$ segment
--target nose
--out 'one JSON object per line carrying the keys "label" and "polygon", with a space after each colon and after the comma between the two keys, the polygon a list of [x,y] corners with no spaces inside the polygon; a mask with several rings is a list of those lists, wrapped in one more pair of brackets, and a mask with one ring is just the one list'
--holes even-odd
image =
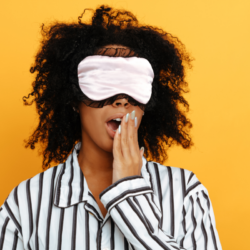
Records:
{"label": "nose", "polygon": [[123,99],[118,99],[113,102],[112,106],[115,107],[126,107],[127,108],[131,106],[131,105],[126,98],[121,98]]}

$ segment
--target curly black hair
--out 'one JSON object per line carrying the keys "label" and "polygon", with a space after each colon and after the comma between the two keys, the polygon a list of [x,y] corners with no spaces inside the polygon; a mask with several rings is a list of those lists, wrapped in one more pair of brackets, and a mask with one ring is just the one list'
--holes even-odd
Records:
{"label": "curly black hair", "polygon": [[[46,26],[42,23],[41,30],[42,36],[41,47],[36,55],[34,64],[29,71],[37,74],[33,83],[33,91],[23,98],[24,104],[29,106],[35,101],[39,119],[39,123],[36,129],[25,143],[25,147],[35,148],[35,144],[40,142],[43,147],[43,169],[49,168],[52,162],[59,163],[65,161],[77,142],[81,141],[80,115],[71,108],[77,104],[75,87],[78,81],[77,66],[81,60],[90,55],[106,53],[100,52],[105,45],[116,44],[126,46],[138,57],[146,58],[151,64],[154,71],[154,80],[152,86],[152,95],[146,107],[145,112],[138,131],[138,141],[140,146],[144,146],[146,160],[153,160],[162,164],[168,157],[165,149],[173,144],[182,145],[183,148],[190,148],[193,144],[189,132],[192,124],[186,116],[189,106],[188,102],[184,99],[183,94],[188,92],[188,85],[185,79],[185,70],[192,67],[191,63],[192,59],[179,39],[156,27],[140,25],[137,19],[131,12],[120,9],[114,9],[105,5],[101,5],[95,10],[92,20],[83,23],[82,18],[86,10],[78,18],[78,22],[68,23],[55,22]],[[112,56],[124,56],[116,53]]]}

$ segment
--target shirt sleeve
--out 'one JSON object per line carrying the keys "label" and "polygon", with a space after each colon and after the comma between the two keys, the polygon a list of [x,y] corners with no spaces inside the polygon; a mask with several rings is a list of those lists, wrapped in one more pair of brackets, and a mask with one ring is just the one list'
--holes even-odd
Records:
{"label": "shirt sleeve", "polygon": [[18,204],[17,193],[17,189],[18,187],[14,188],[4,203],[0,208],[0,249],[3,250],[24,250],[22,236],[22,231],[20,222],[20,218]]}
{"label": "shirt sleeve", "polygon": [[181,241],[178,242],[172,235],[168,234],[160,227],[162,218],[162,214],[160,210],[159,201],[152,189],[142,176],[131,176],[119,180],[104,190],[100,195],[100,199],[116,224],[135,250],[149,249],[150,250],[176,250],[180,249],[191,250],[220,250],[221,248],[217,232],[215,226],[214,216],[210,200],[205,189],[197,186],[191,190],[185,198],[183,204],[183,221],[181,221],[185,234]]}

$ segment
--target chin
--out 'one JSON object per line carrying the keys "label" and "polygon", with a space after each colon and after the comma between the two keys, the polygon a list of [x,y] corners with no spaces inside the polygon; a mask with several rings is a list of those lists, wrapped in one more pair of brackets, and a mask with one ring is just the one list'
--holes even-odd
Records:
{"label": "chin", "polygon": [[109,147],[107,146],[103,148],[102,146],[102,148],[103,150],[109,153],[112,153],[113,155],[113,145],[112,145]]}
{"label": "chin", "polygon": [[114,140],[107,136],[106,138],[103,138],[103,140],[101,144],[100,145],[100,142],[98,146],[103,150],[109,153],[113,153],[113,142]]}

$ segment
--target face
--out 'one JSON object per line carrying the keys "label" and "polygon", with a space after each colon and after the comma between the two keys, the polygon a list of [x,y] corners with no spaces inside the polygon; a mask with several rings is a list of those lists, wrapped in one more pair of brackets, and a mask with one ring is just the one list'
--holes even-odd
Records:
{"label": "face", "polygon": [[[96,146],[105,151],[112,153],[113,147],[113,137],[115,133],[109,127],[110,123],[107,123],[108,120],[118,117],[121,117],[135,110],[135,115],[137,118],[138,125],[137,127],[137,131],[141,122],[142,116],[144,112],[137,106],[132,105],[125,99],[119,99],[115,101],[112,105],[107,105],[102,108],[93,108],[86,105],[82,102],[79,105],[79,110],[81,122],[82,137],[82,141],[88,145]],[[121,48],[126,49],[127,47],[120,45],[115,44],[111,44],[103,47],[104,48]],[[113,53],[116,51],[111,51],[107,53]]]}
{"label": "face", "polygon": [[117,117],[121,117],[135,110],[135,115],[137,118],[138,123],[137,130],[138,130],[144,112],[137,106],[132,105],[125,99],[119,99],[115,101],[112,105],[107,105],[102,108],[93,108],[86,105],[82,102],[79,105],[79,112],[81,121],[82,139],[83,143],[91,144],[98,147],[104,151],[112,153],[113,147],[113,140],[112,133],[108,125],[107,121],[113,118]]}

